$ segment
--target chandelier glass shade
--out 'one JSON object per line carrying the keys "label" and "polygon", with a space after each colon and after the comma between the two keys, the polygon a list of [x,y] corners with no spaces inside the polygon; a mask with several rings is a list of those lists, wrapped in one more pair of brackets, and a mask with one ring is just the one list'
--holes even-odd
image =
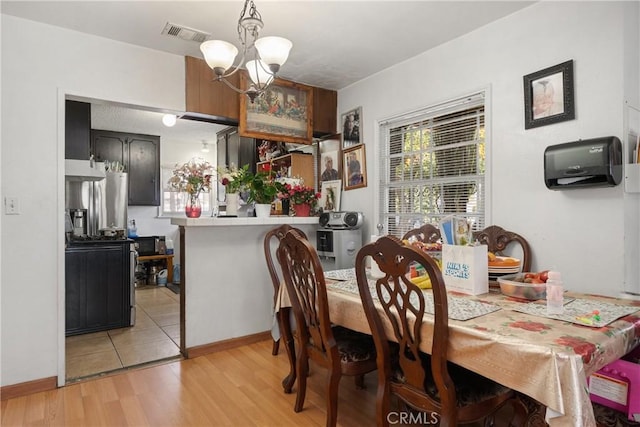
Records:
{"label": "chandelier glass shade", "polygon": [[[253,102],[257,96],[261,95],[274,80],[281,67],[286,61],[293,43],[285,38],[273,36],[259,38],[259,33],[264,25],[260,15],[255,6],[253,0],[246,0],[239,19],[237,28],[238,36],[241,46],[241,52],[232,44],[221,40],[209,40],[202,43],[200,48],[208,65],[213,71],[217,80],[225,83],[236,92],[246,94]],[[226,79],[239,70],[244,65],[249,74],[251,81],[250,87],[246,90],[238,89]],[[234,65],[238,52],[242,53],[238,63]]]}

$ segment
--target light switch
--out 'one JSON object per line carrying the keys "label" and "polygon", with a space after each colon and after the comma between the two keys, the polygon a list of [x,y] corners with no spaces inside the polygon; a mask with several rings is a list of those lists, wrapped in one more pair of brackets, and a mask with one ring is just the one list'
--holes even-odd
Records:
{"label": "light switch", "polygon": [[5,214],[10,215],[16,215],[20,214],[20,210],[19,199],[16,197],[5,197],[4,204],[5,202]]}

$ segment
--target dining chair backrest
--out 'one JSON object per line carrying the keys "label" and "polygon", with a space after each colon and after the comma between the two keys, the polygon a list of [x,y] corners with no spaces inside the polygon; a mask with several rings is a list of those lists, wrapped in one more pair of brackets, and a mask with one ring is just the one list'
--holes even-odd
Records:
{"label": "dining chair backrest", "polygon": [[298,387],[294,411],[298,412],[303,410],[310,359],[318,366],[327,369],[327,379],[324,387],[326,402],[326,427],[333,427],[337,426],[339,382],[342,376],[353,376],[357,388],[364,388],[364,375],[375,370],[377,366],[375,348],[371,336],[337,325],[332,325],[330,318],[328,297],[324,272],[315,248],[295,230],[289,230],[281,241],[277,254],[281,265],[288,295],[292,306],[296,323],[296,370],[298,377]]}
{"label": "dining chair backrest", "polygon": [[283,224],[267,232],[264,239],[264,248],[265,258],[274,289],[274,298],[278,294],[282,279],[279,275],[274,261],[274,257],[281,241],[289,230],[295,229],[303,238],[308,239],[304,232],[287,224]]}
{"label": "dining chair backrest", "polygon": [[315,249],[305,237],[297,230],[289,230],[281,240],[277,255],[283,271],[284,278],[296,321],[300,342],[309,352],[314,352],[315,356],[324,354],[325,359],[334,360],[339,364],[339,352],[334,340],[330,321],[324,272]]}
{"label": "dining chair backrest", "polygon": [[413,238],[425,243],[435,243],[440,240],[441,236],[440,230],[435,226],[431,224],[425,224],[420,227],[410,230],[402,236],[402,240],[409,240]]}
{"label": "dining chair backrest", "polygon": [[[425,253],[403,243],[394,236],[384,236],[362,248],[357,254],[355,266],[358,286],[365,313],[372,332],[378,356],[378,396],[385,396],[377,407],[377,420],[383,420],[389,412],[389,396],[392,392],[412,406],[439,413],[443,419],[454,421],[449,425],[455,425],[456,415],[456,391],[447,367],[448,339],[448,302],[444,282],[439,268],[435,261]],[[407,278],[411,265],[423,267],[431,281],[434,306],[434,329],[422,328],[425,309],[425,297],[421,289]],[[392,350],[390,340],[399,344],[398,360],[405,382],[392,381]],[[377,263],[384,277],[372,280],[371,288],[367,277],[366,260]],[[431,352],[430,365],[426,367],[419,351],[422,339],[431,340]],[[425,386],[427,380],[433,381],[440,399],[430,398]],[[374,297],[380,304],[382,309],[375,308]]]}
{"label": "dining chair backrest", "polygon": [[[267,232],[264,239],[264,250],[266,263],[271,279],[274,290],[273,299],[274,297],[274,307],[275,307],[282,282],[281,271],[274,261],[274,257],[282,239],[289,230],[295,229],[303,238],[307,238],[304,232],[287,224],[283,224]],[[279,348],[279,340],[274,340],[272,352],[273,355],[277,355]]]}
{"label": "dining chair backrest", "polygon": [[531,261],[532,255],[530,246],[526,239],[520,235],[512,231],[508,231],[497,225],[492,225],[482,230],[473,233],[474,240],[476,240],[488,246],[487,250],[498,255],[504,255],[503,251],[512,243],[520,245],[522,252],[522,259],[521,266],[523,272],[529,272],[531,267]]}

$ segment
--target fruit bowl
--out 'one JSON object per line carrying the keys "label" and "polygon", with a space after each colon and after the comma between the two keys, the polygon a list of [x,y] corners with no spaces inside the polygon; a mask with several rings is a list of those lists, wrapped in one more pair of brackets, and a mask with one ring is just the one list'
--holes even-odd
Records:
{"label": "fruit bowl", "polygon": [[506,275],[497,278],[502,294],[512,297],[529,300],[537,300],[546,298],[546,283],[525,283],[524,280],[526,272]]}

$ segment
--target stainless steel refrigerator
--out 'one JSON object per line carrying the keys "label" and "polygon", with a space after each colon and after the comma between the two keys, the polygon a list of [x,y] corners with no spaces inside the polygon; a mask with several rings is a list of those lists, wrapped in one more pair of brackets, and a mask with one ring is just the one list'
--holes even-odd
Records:
{"label": "stainless steel refrigerator", "polygon": [[127,226],[128,180],[127,173],[121,172],[105,172],[105,178],[100,180],[86,180],[81,177],[67,178],[65,182],[65,208],[69,214],[79,210],[85,213],[85,232],[87,236],[99,236],[102,229],[111,228],[126,230]]}

